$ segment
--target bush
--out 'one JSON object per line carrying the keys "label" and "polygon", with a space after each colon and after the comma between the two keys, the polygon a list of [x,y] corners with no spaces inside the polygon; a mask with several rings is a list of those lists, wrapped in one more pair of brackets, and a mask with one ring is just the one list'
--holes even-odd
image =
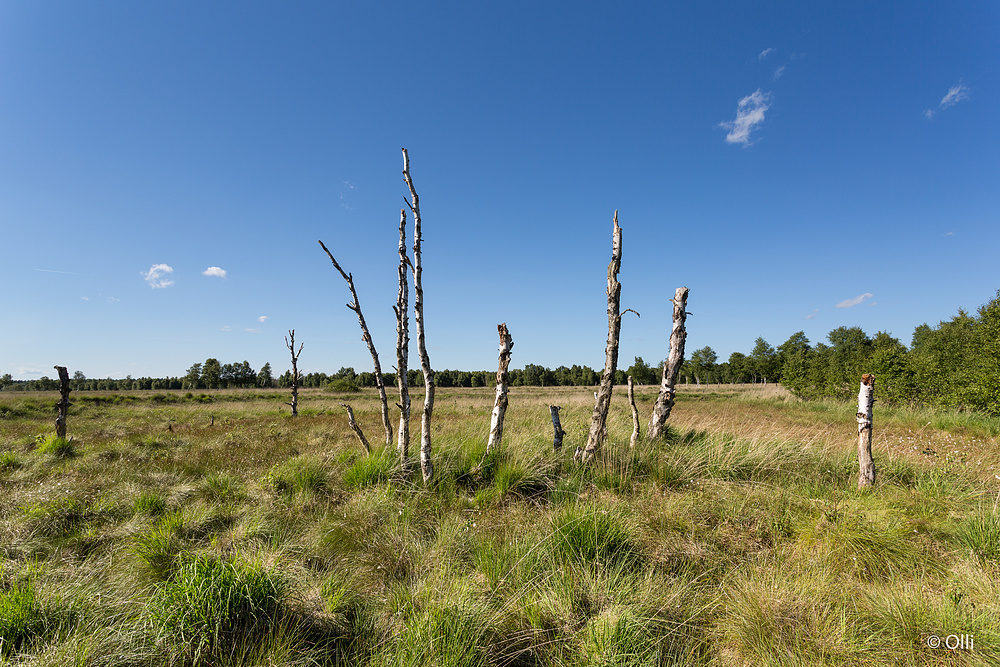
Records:
{"label": "bush", "polygon": [[346,378],[337,378],[327,383],[327,390],[336,393],[349,393],[360,392],[360,388],[354,380]]}

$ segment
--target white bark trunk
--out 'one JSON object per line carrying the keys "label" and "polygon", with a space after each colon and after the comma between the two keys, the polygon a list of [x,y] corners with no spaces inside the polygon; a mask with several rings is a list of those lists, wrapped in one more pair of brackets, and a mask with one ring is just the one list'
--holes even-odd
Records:
{"label": "white bark trunk", "polygon": [[687,287],[676,288],[673,304],[673,324],[670,339],[670,351],[662,370],[660,388],[647,429],[647,438],[654,439],[661,437],[665,432],[666,422],[670,415],[675,401],[676,385],[677,379],[684,357],[684,348],[686,337],[685,323],[687,314],[686,309],[687,300],[689,291]]}
{"label": "white bark trunk", "polygon": [[496,377],[495,402],[491,417],[490,432],[486,452],[491,452],[494,447],[499,445],[502,440],[505,414],[508,403],[508,367],[511,359],[513,342],[505,323],[497,325],[500,340],[499,349],[498,371]]}
{"label": "white bark trunk", "polygon": [[422,243],[421,220],[419,205],[419,199],[410,175],[408,154],[405,147],[402,151],[404,162],[403,175],[411,196],[410,208],[414,217],[414,258],[413,265],[414,287],[414,312],[417,331],[418,351],[424,378],[425,394],[421,425],[421,447],[420,456],[422,473],[425,484],[432,480],[434,471],[432,457],[431,424],[435,391],[434,375],[425,342],[424,305],[422,285],[422,260],[421,251]]}
{"label": "white bark trunk", "polygon": [[355,433],[359,441],[369,455],[371,453],[371,448],[361,428],[357,423],[351,405],[344,403],[339,404],[347,409],[349,425]]}
{"label": "white bark trunk", "polygon": [[874,377],[868,373],[862,376],[858,398],[858,408],[856,416],[858,425],[858,442],[859,472],[858,489],[869,487],[874,484],[876,471],[872,451],[872,429],[874,394]]}
{"label": "white bark trunk", "polygon": [[407,255],[405,226],[406,222],[405,210],[400,210],[399,242],[398,291],[397,303],[394,309],[397,320],[397,384],[400,400],[397,406],[400,411],[397,446],[401,467],[408,473],[410,464],[409,455],[411,402],[408,385],[408,345],[409,341],[408,326],[408,267],[412,265]]}
{"label": "white bark trunk", "polygon": [[640,436],[640,428],[639,415],[634,396],[634,384],[632,376],[630,374],[627,379],[628,387],[628,398],[632,415],[633,427],[632,433],[630,439],[630,447],[634,447]]}

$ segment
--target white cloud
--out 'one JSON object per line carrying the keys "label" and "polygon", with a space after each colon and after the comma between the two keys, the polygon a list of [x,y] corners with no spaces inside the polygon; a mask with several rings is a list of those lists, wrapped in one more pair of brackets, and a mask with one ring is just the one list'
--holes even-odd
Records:
{"label": "white cloud", "polygon": [[121,299],[112,296],[108,296],[107,298],[106,296],[106,301],[110,303],[119,302],[120,300]]}
{"label": "white cloud", "polygon": [[85,301],[89,301],[89,297],[85,296],[82,296],[81,299]]}
{"label": "white cloud", "polygon": [[968,87],[961,83],[951,87],[935,109],[928,109],[924,111],[925,118],[932,119],[936,113],[940,111],[948,108],[962,101],[969,99],[971,91]]}
{"label": "white cloud", "polygon": [[259,329],[251,328],[245,328],[245,331],[253,333],[262,333]]}
{"label": "white cloud", "polygon": [[787,67],[783,65],[774,71],[772,78],[776,82],[783,74],[786,68]]}
{"label": "white cloud", "polygon": [[736,118],[733,122],[721,122],[719,126],[730,131],[726,137],[726,143],[750,145],[750,135],[753,130],[764,121],[764,114],[770,107],[771,93],[764,93],[759,89],[753,93],[739,100]]}
{"label": "white cloud", "polygon": [[257,322],[263,323],[270,319],[269,316],[263,315],[257,318]]}
{"label": "white cloud", "polygon": [[850,308],[860,304],[865,301],[873,297],[873,293],[865,293],[843,301],[837,304],[835,308]]}
{"label": "white cloud", "polygon": [[145,280],[153,289],[171,287],[175,282],[167,277],[169,274],[173,273],[174,269],[166,264],[155,264],[146,272],[142,274]]}
{"label": "white cloud", "polygon": [[758,61],[762,61],[764,59],[769,55],[775,52],[777,50],[774,48],[765,48],[758,56]]}
{"label": "white cloud", "polygon": [[811,314],[806,315],[804,319],[809,320],[814,319],[817,315],[819,313],[819,309],[814,309]]}
{"label": "white cloud", "polygon": [[220,328],[223,331],[230,331],[232,330],[230,325],[226,325]]}
{"label": "white cloud", "polygon": [[213,277],[226,278],[227,274],[227,271],[219,267],[215,266],[211,266],[202,272],[203,275]]}

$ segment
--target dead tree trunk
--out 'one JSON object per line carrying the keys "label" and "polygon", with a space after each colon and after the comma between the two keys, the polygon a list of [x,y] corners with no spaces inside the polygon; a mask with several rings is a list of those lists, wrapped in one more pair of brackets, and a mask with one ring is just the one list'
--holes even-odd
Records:
{"label": "dead tree trunk", "polygon": [[668,359],[664,362],[661,378],[660,388],[647,429],[647,438],[654,439],[661,437],[665,432],[666,422],[670,415],[675,401],[676,383],[684,357],[684,348],[686,337],[685,323],[687,314],[686,305],[689,291],[687,287],[676,288],[675,296],[672,300],[673,306],[673,325],[669,343],[670,347]]}
{"label": "dead tree trunk", "polygon": [[627,379],[628,389],[628,397],[631,410],[633,424],[633,428],[630,440],[630,447],[633,448],[640,436],[640,426],[638,410],[635,402],[634,391],[634,384],[632,376],[630,374]]}
{"label": "dead tree trunk", "polygon": [[289,335],[285,339],[286,346],[289,350],[291,354],[292,365],[291,382],[292,401],[284,403],[291,407],[292,412],[292,416],[297,416],[298,390],[298,383],[300,376],[297,367],[297,360],[305,344],[300,344],[297,352],[295,348],[294,329],[289,331]]}
{"label": "dead tree trunk", "polygon": [[550,410],[554,431],[554,440],[553,444],[554,450],[558,451],[561,447],[565,433],[561,426],[559,415],[560,406],[550,405]]}
{"label": "dead tree trunk", "polygon": [[490,453],[494,447],[499,445],[502,439],[505,414],[508,403],[508,368],[511,358],[513,342],[505,323],[497,325],[500,340],[498,370],[496,378],[495,402],[491,417],[491,423],[489,437],[486,452]]}
{"label": "dead tree trunk", "polygon": [[858,488],[861,489],[874,485],[876,471],[872,451],[872,429],[874,394],[874,377],[869,373],[862,376],[858,398],[857,422],[858,426],[858,448],[859,470]]}
{"label": "dead tree trunk", "polygon": [[434,375],[425,343],[424,304],[422,285],[422,258],[421,251],[422,243],[421,220],[418,195],[413,185],[409,169],[409,160],[405,147],[402,151],[404,162],[403,175],[412,199],[408,204],[414,217],[414,258],[413,265],[414,287],[414,312],[417,331],[418,351],[424,378],[425,394],[421,426],[421,468],[425,484],[432,480],[434,471],[431,456],[432,451],[431,426],[435,389]]}
{"label": "dead tree trunk", "polygon": [[410,431],[409,427],[411,407],[408,385],[408,296],[409,292],[407,275],[408,269],[412,264],[407,256],[405,227],[406,223],[405,210],[401,209],[398,252],[400,259],[398,269],[398,292],[397,303],[394,307],[397,321],[397,384],[400,401],[397,405],[400,411],[400,415],[397,439],[397,447],[400,459],[400,464],[405,471],[409,471],[409,451]]}
{"label": "dead tree trunk", "polygon": [[371,454],[371,448],[361,428],[357,423],[351,405],[344,403],[339,404],[347,409],[349,425],[355,433],[360,442],[368,454]]}
{"label": "dead tree trunk", "polygon": [[382,419],[385,431],[385,441],[387,447],[392,445],[392,428],[389,415],[387,397],[378,354],[375,347],[360,306],[359,301],[353,281],[353,276],[344,271],[320,239],[319,243],[328,256],[335,267],[348,284],[354,302],[346,304],[348,308],[354,311],[357,315],[362,332],[362,339],[367,345],[373,360],[375,381],[380,397]]}
{"label": "dead tree trunk", "polygon": [[619,341],[621,322],[620,301],[621,283],[616,279],[621,267],[622,245],[621,229],[618,223],[616,210],[613,223],[613,251],[607,274],[608,322],[609,330],[606,348],[606,362],[602,375],[587,441],[583,449],[577,448],[573,458],[588,464],[599,452],[606,433],[606,423],[613,391],[614,377],[617,367]]}
{"label": "dead tree trunk", "polygon": [[58,373],[59,377],[59,388],[61,399],[56,403],[57,414],[55,425],[57,438],[66,439],[68,410],[70,405],[69,396],[71,390],[67,367],[59,366],[54,366]]}

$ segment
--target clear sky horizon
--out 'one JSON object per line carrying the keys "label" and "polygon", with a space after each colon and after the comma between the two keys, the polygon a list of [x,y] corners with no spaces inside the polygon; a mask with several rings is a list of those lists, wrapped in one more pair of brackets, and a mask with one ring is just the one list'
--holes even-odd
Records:
{"label": "clear sky horizon", "polygon": [[[674,288],[690,287],[687,351],[710,345],[724,361],[734,351],[749,353],[758,335],[776,346],[801,329],[814,344],[840,325],[892,333],[908,346],[914,327],[952,318],[962,308],[974,312],[1000,289],[1000,47],[1000,4],[992,2],[554,3],[141,2],[4,0],[0,7],[0,371],[21,380],[53,375],[57,364],[92,377],[176,376],[209,357],[282,371],[291,366],[282,336],[295,328],[304,371],[372,370],[345,284],[316,242],[321,238],[354,280],[385,371],[394,366],[398,221],[405,194],[400,148],[407,147],[423,216],[427,344],[434,369],[488,370],[497,367],[497,324],[506,321],[515,343],[512,366],[603,365],[607,326],[605,287],[615,209],[623,231],[622,306],[640,312],[623,320],[619,367],[640,356],[652,365],[666,357]],[[412,340],[410,368],[420,366]]]}

